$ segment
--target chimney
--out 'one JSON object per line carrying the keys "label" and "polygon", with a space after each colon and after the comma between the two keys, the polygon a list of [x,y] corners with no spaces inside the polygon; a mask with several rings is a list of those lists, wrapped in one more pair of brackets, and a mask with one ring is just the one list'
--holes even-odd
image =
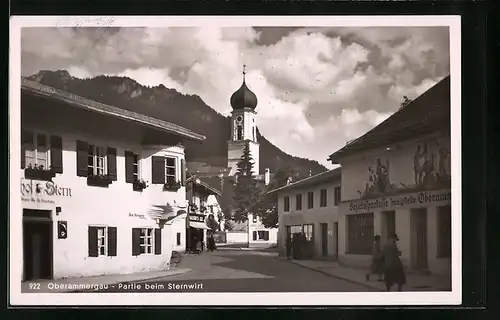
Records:
{"label": "chimney", "polygon": [[264,179],[266,187],[270,182],[270,169],[268,168],[266,168],[265,171]]}

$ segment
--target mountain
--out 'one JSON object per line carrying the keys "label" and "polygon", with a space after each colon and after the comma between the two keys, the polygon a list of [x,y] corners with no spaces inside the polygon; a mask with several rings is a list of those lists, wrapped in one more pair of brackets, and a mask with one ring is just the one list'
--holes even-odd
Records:
{"label": "mountain", "polygon": [[[161,85],[154,87],[146,87],[127,77],[98,76],[90,79],[81,79],[73,77],[65,70],[57,71],[42,71],[25,79],[30,80],[106,104],[154,117],[180,125],[207,136],[202,146],[196,142],[186,141],[186,157],[188,161],[205,162],[212,166],[222,167],[227,166],[227,142],[230,136],[230,118],[222,115],[205,104],[200,97],[193,95],[185,95]],[[309,175],[309,172],[315,174],[328,170],[316,161],[291,156],[285,153],[270,142],[257,130],[257,138],[260,145],[260,167],[263,172],[267,167],[273,172],[284,167],[290,167],[302,177]]]}

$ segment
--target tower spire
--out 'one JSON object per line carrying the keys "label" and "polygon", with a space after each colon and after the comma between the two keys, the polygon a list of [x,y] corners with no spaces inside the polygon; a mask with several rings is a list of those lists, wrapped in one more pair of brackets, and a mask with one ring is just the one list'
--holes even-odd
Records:
{"label": "tower spire", "polygon": [[242,71],[243,75],[243,82],[245,82],[246,68],[246,64],[243,64],[243,73]]}

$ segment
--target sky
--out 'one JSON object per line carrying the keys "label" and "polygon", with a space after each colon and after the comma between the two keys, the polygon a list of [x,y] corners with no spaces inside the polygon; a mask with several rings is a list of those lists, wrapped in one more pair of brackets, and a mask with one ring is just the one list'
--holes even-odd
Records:
{"label": "sky", "polygon": [[243,65],[246,64],[246,84],[258,97],[256,122],[261,133],[270,141],[288,154],[315,160],[332,169],[327,156],[344,146],[347,142],[360,136],[397,111],[404,95],[412,99],[417,97],[450,73],[449,27],[229,27],[207,26],[203,27],[138,28],[52,27],[23,28],[21,34],[21,71],[23,76],[29,76],[41,70],[66,70],[74,77],[87,78],[103,75],[127,76],[143,85],[154,86],[161,84],[185,94],[197,94],[208,106],[225,115],[231,114],[230,95],[241,86]]}

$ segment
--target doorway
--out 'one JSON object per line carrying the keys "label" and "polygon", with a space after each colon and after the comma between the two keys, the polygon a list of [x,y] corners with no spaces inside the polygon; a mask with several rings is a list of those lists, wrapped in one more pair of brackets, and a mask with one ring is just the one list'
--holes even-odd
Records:
{"label": "doorway", "polygon": [[412,259],[412,268],[420,270],[426,270],[428,267],[428,257],[427,234],[427,210],[424,208],[420,208],[418,209],[412,209],[411,212],[410,220],[412,232],[412,251],[413,251],[411,255]]}
{"label": "doorway", "polygon": [[328,224],[326,223],[320,223],[321,235],[321,248],[322,256],[325,257],[328,255]]}
{"label": "doorway", "polygon": [[338,222],[334,222],[334,231],[333,229],[334,235],[334,242],[335,252],[334,250],[335,259],[338,260],[338,238],[339,240],[338,232],[339,228],[338,227]]}
{"label": "doorway", "polygon": [[53,225],[50,216],[50,211],[42,210],[35,210],[23,209],[23,280],[27,281],[41,279],[53,279],[53,260],[52,258],[53,252],[52,248],[53,244]]}

